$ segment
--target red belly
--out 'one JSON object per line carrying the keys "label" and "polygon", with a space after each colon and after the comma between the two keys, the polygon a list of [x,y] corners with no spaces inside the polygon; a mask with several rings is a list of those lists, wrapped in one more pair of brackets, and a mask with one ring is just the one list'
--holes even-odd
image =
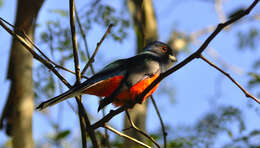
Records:
{"label": "red belly", "polygon": [[[128,102],[128,101],[133,100],[145,90],[159,75],[160,74],[155,74],[153,77],[149,78],[147,78],[141,81],[134,85],[129,89],[123,90],[120,92],[118,94],[113,104],[117,106],[121,106]],[[123,78],[123,76],[116,76],[105,80],[101,81],[93,85],[86,90],[85,89],[84,93],[98,96],[103,97],[109,97],[117,88],[120,84]],[[152,89],[151,89],[149,93],[147,93],[143,100],[144,101],[156,90],[159,84],[159,83]]]}

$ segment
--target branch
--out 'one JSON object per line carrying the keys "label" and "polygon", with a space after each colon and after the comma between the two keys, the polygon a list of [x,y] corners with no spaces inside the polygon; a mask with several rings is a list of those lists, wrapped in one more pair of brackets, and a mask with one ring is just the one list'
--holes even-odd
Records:
{"label": "branch", "polygon": [[74,74],[76,73],[62,66],[57,64],[49,58],[40,50],[38,46],[36,46],[32,40],[23,32],[22,31],[24,38],[25,36],[25,39],[29,41],[29,42],[42,56],[48,61],[56,67],[54,68],[59,68],[65,71],[69,72],[73,74]]}
{"label": "branch", "polygon": [[96,48],[90,59],[89,58],[88,62],[83,69],[81,73],[82,74],[84,74],[89,66],[94,60],[94,58],[96,55],[99,48],[104,40],[111,30],[111,29],[113,26],[113,24],[110,24],[107,29],[105,33],[101,39],[97,44]]}
{"label": "branch", "polygon": [[[91,129],[90,126],[90,122],[87,115],[83,105],[81,101],[81,96],[77,96],[76,99],[79,110],[78,116],[79,116],[81,130],[82,146],[84,148],[88,147],[87,146],[86,135],[86,131],[88,132],[94,148],[95,148],[99,147],[95,134],[94,129]],[[74,0],[70,0],[69,2],[70,12],[70,25],[72,41],[73,49],[74,62],[76,77],[76,85],[79,84],[80,84],[81,78],[80,68],[79,64],[79,60],[77,42],[75,28],[75,5]]]}
{"label": "branch", "polygon": [[169,75],[178,70],[196,58],[200,58],[201,53],[205,50],[211,41],[215,38],[218,33],[222,31],[222,29],[250,13],[250,12],[256,5],[259,1],[260,0],[255,0],[244,12],[237,15],[232,18],[224,23],[220,23],[207,39],[204,42],[197,51],[192,54],[181,62],[175,66],[165,72],[160,74],[158,78],[153,81],[142,93],[141,95],[137,96],[137,97],[134,102],[128,104],[115,110],[111,110],[109,114],[108,114],[98,121],[92,125],[92,128],[96,129],[102,126],[112,118],[116,115],[133,106],[134,104],[143,102],[142,101],[142,98],[156,85],[162,80]]}
{"label": "branch", "polygon": [[161,126],[163,134],[164,148],[168,147],[167,146],[167,134],[164,123],[163,122],[163,121],[158,108],[154,99],[152,95],[151,98],[151,100],[156,111],[158,117],[160,121]]}
{"label": "branch", "polygon": [[215,9],[218,16],[220,22],[223,22],[227,20],[227,18],[223,10],[222,4],[222,0],[215,0]]}
{"label": "branch", "polygon": [[[90,55],[88,46],[87,42],[86,35],[81,24],[80,19],[78,15],[77,9],[75,7],[75,12],[78,25],[79,27],[81,37],[82,35],[83,41],[87,55],[87,58],[90,59]],[[94,69],[92,64],[90,64],[90,68],[92,72],[93,75],[95,73],[94,70]],[[84,73],[81,73],[82,76]]]}
{"label": "branch", "polygon": [[103,127],[105,124],[107,122],[116,115],[122,112],[128,107],[125,106],[123,106],[115,110],[110,110],[110,112],[105,116],[101,119],[92,125],[91,128],[96,129],[100,127]]}
{"label": "branch", "polygon": [[73,50],[74,62],[75,66],[76,78],[77,79],[76,84],[79,84],[80,82],[81,75],[80,71],[78,51],[77,42],[75,28],[75,7],[74,0],[70,0],[70,24],[71,34],[72,40]]}
{"label": "branch", "polygon": [[[23,41],[27,41],[31,44],[30,45],[27,43],[30,48],[31,48],[32,45],[45,59],[46,60],[50,63],[54,65],[55,68],[59,68],[65,71],[69,72],[73,74],[74,74],[76,73],[72,71],[60,65],[59,65],[46,56],[39,48],[37,45],[35,45],[33,41],[22,31],[15,28],[15,26],[14,26],[2,18],[0,16],[0,20],[7,24],[13,28],[14,28],[15,32],[13,32],[15,35],[15,33],[19,36],[25,40]],[[12,33],[8,32],[10,31],[6,30],[9,27],[5,26],[2,22],[1,25],[9,34],[10,33],[13,37]],[[83,76],[82,77],[86,79],[88,78],[84,76]]]}
{"label": "branch", "polygon": [[146,137],[150,140],[159,148],[160,148],[160,145],[150,136],[148,134],[137,127],[136,126],[133,122],[128,111],[126,109],[125,111],[131,126],[130,128],[132,128],[138,132]]}
{"label": "branch", "polygon": [[[67,81],[55,68],[50,62],[43,58],[35,52],[31,46],[32,45],[28,43],[21,34],[23,34],[18,29],[14,28],[14,31],[13,31],[6,26],[3,22],[3,20],[0,16],[0,25],[11,35],[21,43],[33,56],[33,57],[44,65],[58,77],[68,88],[71,88],[71,86]],[[4,22],[6,22],[5,20]]]}
{"label": "branch", "polygon": [[204,42],[197,51],[175,66],[165,72],[160,74],[158,78],[153,81],[153,83],[146,88],[141,95],[139,95],[134,103],[140,103],[142,102],[142,98],[156,85],[162,80],[166,77],[184,66],[196,58],[199,58],[201,53],[206,49],[209,44],[218,34],[222,29],[240,19],[246,15],[250,13],[250,12],[256,5],[259,1],[260,0],[255,0],[244,12],[237,15],[233,17],[229,20],[224,23],[222,23],[218,24],[217,28],[211,34]]}
{"label": "branch", "polygon": [[104,123],[103,127],[120,136],[130,140],[146,148],[151,148],[151,147],[140,141],[134,138],[120,132],[109,126],[105,124]]}
{"label": "branch", "polygon": [[239,83],[230,76],[230,74],[229,74],[223,70],[207,59],[202,55],[200,55],[200,58],[211,66],[215,68],[226,76],[238,87],[239,87],[240,90],[244,93],[246,97],[251,98],[259,104],[260,104],[260,100],[259,100],[251,94],[244,89]]}

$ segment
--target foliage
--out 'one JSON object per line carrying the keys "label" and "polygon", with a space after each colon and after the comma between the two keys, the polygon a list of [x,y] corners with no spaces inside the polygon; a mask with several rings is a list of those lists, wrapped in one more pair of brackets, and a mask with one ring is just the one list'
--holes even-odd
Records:
{"label": "foliage", "polygon": [[91,29],[94,24],[94,23],[98,24],[102,26],[109,26],[107,25],[112,24],[116,27],[114,27],[112,33],[111,31],[111,35],[115,41],[121,41],[126,38],[127,35],[126,30],[129,26],[129,18],[125,18],[125,13],[126,13],[125,9],[121,9],[121,11],[115,10],[117,9],[113,7],[108,4],[105,4],[93,2],[89,9],[82,10],[84,11],[81,13],[85,15],[82,18],[83,22],[84,22],[83,26],[85,27],[86,31],[90,29]]}
{"label": "foliage", "polygon": [[241,49],[250,48],[248,49],[254,50],[256,47],[258,43],[257,41],[258,41],[260,36],[259,35],[258,29],[259,31],[259,29],[255,27],[253,27],[248,30],[249,31],[244,32],[240,31],[237,35],[239,39],[238,43],[238,47]]}

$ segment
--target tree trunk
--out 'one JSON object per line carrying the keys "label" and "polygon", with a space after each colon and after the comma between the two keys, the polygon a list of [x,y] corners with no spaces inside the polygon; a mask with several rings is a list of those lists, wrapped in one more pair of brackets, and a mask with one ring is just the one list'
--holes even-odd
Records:
{"label": "tree trunk", "polygon": [[[33,90],[32,67],[32,55],[17,41],[14,38],[12,41],[10,58],[9,59],[9,64],[7,78],[11,80],[11,85],[7,102],[3,111],[0,125],[5,126],[6,132],[8,135],[12,136],[13,148],[33,148],[34,144],[32,136],[32,116],[34,109],[34,94]],[[38,13],[42,5],[44,0],[18,0],[17,7],[15,26],[18,29],[24,31],[33,41],[33,36],[35,28],[35,24]]]}
{"label": "tree trunk", "polygon": [[[127,2],[128,8],[134,22],[134,26],[137,38],[136,43],[137,41],[137,52],[141,52],[141,49],[148,43],[157,39],[157,24],[156,20],[152,3],[152,0],[127,0]],[[137,127],[138,127],[143,130],[147,129],[146,128],[146,124],[147,104],[147,100],[146,102],[140,105],[139,104],[135,105],[135,107],[129,111],[131,118]],[[125,132],[125,133],[139,140],[144,141],[145,141],[145,137],[142,135],[131,129],[130,129]],[[125,140],[125,146],[128,148],[132,147],[136,147],[136,144],[128,140]],[[130,124],[127,118],[127,116],[125,116],[125,120],[124,127],[126,128],[130,127]]]}

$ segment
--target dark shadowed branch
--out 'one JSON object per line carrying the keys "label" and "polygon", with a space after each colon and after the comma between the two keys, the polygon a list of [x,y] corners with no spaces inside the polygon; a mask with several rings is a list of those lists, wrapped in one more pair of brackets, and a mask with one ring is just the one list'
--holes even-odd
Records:
{"label": "dark shadowed branch", "polygon": [[218,25],[216,28],[204,42],[197,51],[192,54],[181,62],[172,68],[163,73],[161,73],[157,79],[153,81],[153,83],[145,89],[143,93],[137,97],[136,102],[136,103],[140,103],[142,102],[142,98],[156,85],[163,79],[171,74],[184,66],[189,63],[196,58],[199,58],[201,54],[207,47],[212,40],[227,26],[231,24],[240,19],[246,15],[250,13],[250,12],[256,5],[259,1],[260,0],[256,0],[242,13],[240,13],[233,17],[227,21],[223,23],[218,24]]}
{"label": "dark shadowed branch", "polygon": [[118,114],[122,112],[128,107],[125,106],[123,106],[115,110],[110,110],[110,112],[105,116],[101,119],[92,125],[91,128],[96,129],[100,127],[103,127],[105,123],[106,123],[111,119]]}
{"label": "dark shadowed branch", "polygon": [[[92,142],[94,148],[95,148],[99,147],[94,130],[90,128],[90,122],[88,118],[87,114],[81,101],[81,96],[77,96],[76,99],[79,111],[78,114],[80,122],[81,132],[82,143],[82,147],[85,148],[87,147],[86,135],[86,131],[87,131],[89,135]],[[74,63],[76,76],[76,85],[79,85],[81,80],[81,75],[80,71],[79,60],[78,51],[76,34],[75,27],[75,5],[74,0],[70,0],[69,2],[70,12],[70,22],[71,36],[73,48]]]}
{"label": "dark shadowed branch", "polygon": [[33,56],[33,57],[44,65],[56,75],[68,88],[71,88],[71,86],[68,82],[56,69],[49,61],[43,58],[33,50],[32,45],[24,39],[23,35],[21,35],[22,33],[23,32],[19,30],[15,28],[14,27],[14,31],[13,31],[5,25],[2,18],[0,18],[0,25],[11,35],[21,43]]}
{"label": "dark shadowed branch", "polygon": [[166,148],[167,144],[167,134],[164,123],[163,122],[163,121],[158,108],[154,99],[152,95],[151,97],[151,100],[153,105],[155,109],[160,122],[162,130],[163,135],[164,147],[165,148]]}

